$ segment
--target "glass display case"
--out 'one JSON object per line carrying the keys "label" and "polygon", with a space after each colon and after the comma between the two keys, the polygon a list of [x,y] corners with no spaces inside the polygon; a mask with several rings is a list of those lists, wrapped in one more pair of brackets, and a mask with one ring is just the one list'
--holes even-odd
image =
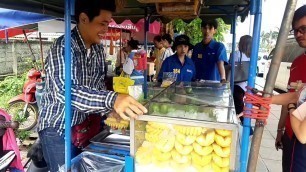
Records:
{"label": "glass display case", "polygon": [[149,112],[145,115],[141,116],[136,120],[131,120],[130,131],[130,153],[135,159],[135,172],[148,171],[186,171],[190,172],[195,171],[235,171],[236,150],[238,138],[238,121],[235,112],[232,97],[228,85],[199,83],[188,83],[190,84],[173,85],[163,90],[158,94],[147,102],[146,106]]}

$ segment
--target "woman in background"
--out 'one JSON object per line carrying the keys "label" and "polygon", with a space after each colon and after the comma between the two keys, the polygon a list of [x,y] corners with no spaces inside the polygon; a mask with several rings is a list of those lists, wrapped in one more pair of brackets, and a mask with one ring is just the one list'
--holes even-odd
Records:
{"label": "woman in background", "polygon": [[162,56],[164,53],[166,49],[164,48],[162,38],[160,35],[158,35],[154,37],[154,40],[153,38],[155,48],[152,56],[156,59],[154,61],[156,72],[153,78],[153,82],[154,81],[156,80],[161,67],[161,62]]}
{"label": "woman in background", "polygon": [[172,42],[173,42],[172,38],[170,34],[166,34],[161,37],[162,41],[162,43],[165,49],[166,49],[163,54],[161,58],[161,63],[160,63],[162,66],[162,62],[167,58],[173,55],[174,54],[172,49],[171,46]]}
{"label": "woman in background", "polygon": [[176,51],[177,52],[173,55],[167,58],[163,63],[160,71],[158,77],[158,82],[162,82],[163,78],[163,73],[166,72],[172,72],[177,74],[176,82],[190,82],[194,80],[195,74],[196,73],[195,68],[193,61],[189,58],[187,56],[188,51],[193,48],[193,46],[190,42],[189,36],[185,35],[180,35],[175,38],[175,41],[173,47]]}
{"label": "woman in background", "polygon": [[125,61],[127,56],[127,52],[126,47],[122,47],[118,53],[117,52],[117,57],[115,65],[115,71],[116,75],[120,75],[120,74],[122,71],[122,67]]}
{"label": "woman in background", "polygon": [[134,59],[136,55],[140,55],[141,52],[143,52],[139,50],[139,41],[132,38],[132,39],[127,42],[127,46],[126,49],[128,53],[128,56],[124,64],[123,65],[123,71],[128,75],[130,75],[131,79],[133,79],[135,81],[134,85],[140,85],[144,83],[143,71],[137,70],[135,68]]}
{"label": "woman in background", "polygon": [[[248,35],[245,35],[241,37],[238,45],[238,51],[234,52],[235,53],[231,56],[234,58],[235,62],[244,61],[250,61],[251,49],[252,41],[252,37]],[[246,81],[244,82],[235,83],[234,87],[234,91],[233,95],[235,106],[236,113],[237,115],[243,112],[244,106],[244,101],[243,101],[245,94],[247,83]],[[240,117],[240,119],[243,125],[243,117]],[[250,133],[252,136],[253,131],[252,128]],[[235,73],[235,75],[239,75],[239,73]]]}

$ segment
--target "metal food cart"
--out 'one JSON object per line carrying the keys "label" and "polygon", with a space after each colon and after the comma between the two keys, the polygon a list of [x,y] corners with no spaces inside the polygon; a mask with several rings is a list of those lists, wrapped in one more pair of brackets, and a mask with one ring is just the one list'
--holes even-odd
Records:
{"label": "metal food cart", "polygon": [[[235,51],[236,39],[235,30],[237,16],[241,16],[243,21],[250,11],[250,14],[255,16],[253,35],[253,42],[249,74],[248,86],[254,87],[255,83],[255,79],[257,56],[259,47],[259,43],[261,24],[262,0],[231,0],[227,1],[217,0],[207,0],[201,7],[199,17],[204,18],[211,18],[222,17],[226,23],[231,23],[232,25],[233,42],[232,51]],[[66,126],[71,126],[71,89],[70,66],[71,62],[70,45],[71,41],[69,36],[71,31],[70,25],[71,21],[71,17],[74,13],[74,0],[54,0],[50,1],[32,0],[2,0],[0,3],[0,7],[19,10],[23,10],[51,15],[53,16],[62,17],[64,13],[66,26],[65,35],[65,57],[66,67],[65,76],[67,76],[65,80],[65,102]],[[271,64],[270,71],[268,74],[268,83],[265,87],[266,92],[271,93],[275,82],[277,73],[281,59],[282,51],[285,40],[288,34],[291,19],[292,19],[297,0],[289,0],[286,9],[282,25],[278,39],[276,52]],[[162,18],[164,22],[168,19],[160,15],[156,14],[155,6],[151,4],[142,4],[135,0],[127,0],[127,8],[113,17],[116,21],[128,18],[146,18],[145,27],[147,31],[150,18]],[[248,147],[249,143],[250,119],[246,118],[243,130],[241,153],[240,162],[240,171],[247,171]],[[258,153],[258,149],[261,139],[263,128],[264,127],[260,126],[256,127],[254,135],[256,136],[253,143],[254,151],[251,151],[251,167],[249,170],[253,171],[256,169],[256,165]],[[70,127],[66,127],[65,133],[66,137],[66,164],[65,162],[66,171],[69,171],[71,166],[71,152],[70,148],[71,138],[70,139],[71,132]],[[233,79],[234,71],[231,74]],[[234,84],[232,80],[231,87]],[[126,169],[133,169],[133,167],[129,168]],[[252,105],[246,105],[249,107]]]}
{"label": "metal food cart", "polygon": [[135,160],[135,171],[210,171],[208,170],[236,171],[238,164],[237,151],[240,147],[238,139],[238,123],[229,86],[225,84],[201,82],[203,83],[192,83],[185,86],[178,86],[174,84],[162,91],[162,93],[151,99],[146,105],[149,110],[148,114],[141,116],[136,120],[131,120],[130,131],[130,154]]}

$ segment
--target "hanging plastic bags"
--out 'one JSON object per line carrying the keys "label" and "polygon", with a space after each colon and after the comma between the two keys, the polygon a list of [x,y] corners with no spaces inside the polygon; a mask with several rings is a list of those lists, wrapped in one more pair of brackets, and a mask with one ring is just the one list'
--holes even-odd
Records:
{"label": "hanging plastic bags", "polygon": [[120,75],[121,76],[115,77],[113,79],[113,87],[114,91],[120,93],[124,94],[128,94],[129,93],[128,91],[128,87],[134,85],[135,81],[129,78],[131,77],[127,76],[124,76],[124,75],[123,71]]}

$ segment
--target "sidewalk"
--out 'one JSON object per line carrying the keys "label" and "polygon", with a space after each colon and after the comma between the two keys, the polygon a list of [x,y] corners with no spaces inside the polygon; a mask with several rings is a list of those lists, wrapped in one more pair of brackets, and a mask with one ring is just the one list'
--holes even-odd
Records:
{"label": "sidewalk", "polygon": [[280,116],[281,110],[281,106],[273,105],[271,105],[271,112],[269,117],[267,121],[267,125],[265,126],[260,148],[258,163],[256,171],[259,172],[267,171],[272,172],[281,172],[282,170],[282,161],[281,163],[282,157],[282,152],[281,150],[277,151],[275,148],[275,140],[277,132],[277,127]]}

